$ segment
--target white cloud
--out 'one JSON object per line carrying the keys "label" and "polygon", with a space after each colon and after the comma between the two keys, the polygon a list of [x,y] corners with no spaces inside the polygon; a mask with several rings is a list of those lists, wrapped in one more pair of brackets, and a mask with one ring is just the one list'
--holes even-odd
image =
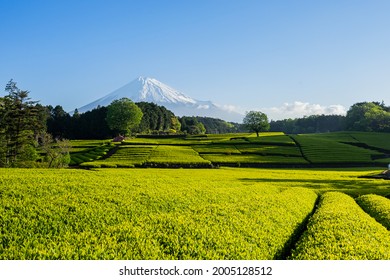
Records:
{"label": "white cloud", "polygon": [[216,106],[223,110],[230,112],[239,113],[241,114],[241,110],[242,111],[239,107],[232,105],[222,105],[216,104]]}
{"label": "white cloud", "polygon": [[207,109],[205,110],[209,109],[210,106],[208,105],[199,105],[198,104],[197,109]]}
{"label": "white cloud", "polygon": [[296,118],[313,115],[322,115],[320,114],[329,115],[346,115],[346,108],[341,105],[332,105],[326,106],[318,104],[311,104],[306,102],[296,101],[292,103],[285,103],[279,107],[263,108],[262,111],[268,115],[270,119],[277,120],[277,119]]}

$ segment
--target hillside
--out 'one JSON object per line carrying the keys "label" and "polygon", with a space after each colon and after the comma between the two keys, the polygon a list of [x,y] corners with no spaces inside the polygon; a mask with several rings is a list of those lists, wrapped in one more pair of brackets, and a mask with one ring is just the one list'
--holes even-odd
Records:
{"label": "hillside", "polygon": [[239,122],[243,119],[243,114],[231,110],[224,106],[215,104],[211,101],[205,101],[197,100],[172,87],[153,78],[147,77],[138,77],[138,78],[102,97],[77,109],[79,113],[90,111],[98,107],[108,106],[111,102],[125,97],[130,99],[134,102],[148,102],[163,106],[175,113],[178,116],[204,116],[225,119],[230,121]]}
{"label": "hillside", "polygon": [[73,143],[74,149],[71,155],[72,160],[71,165],[79,165],[86,168],[111,167],[164,167],[209,168],[222,166],[241,167],[347,167],[370,166],[386,167],[390,160],[390,133],[343,132],[335,133],[288,135],[276,132],[262,133],[260,137],[250,133],[189,136],[159,136],[141,135],[135,138],[126,140],[120,143],[112,143],[100,141],[95,141],[95,145],[90,146],[91,142],[78,141]]}

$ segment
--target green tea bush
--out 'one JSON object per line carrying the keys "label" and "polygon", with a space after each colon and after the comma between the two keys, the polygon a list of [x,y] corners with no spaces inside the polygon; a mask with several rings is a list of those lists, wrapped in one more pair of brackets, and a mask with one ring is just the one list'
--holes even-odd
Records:
{"label": "green tea bush", "polygon": [[[78,165],[84,162],[90,162],[99,159],[103,156],[109,151],[115,147],[112,143],[108,143],[103,145],[85,149],[77,152],[71,152],[70,157],[71,155],[70,165]],[[89,144],[94,143],[96,142],[92,141],[90,142],[85,142]],[[72,141],[72,143],[74,142],[76,141]]]}
{"label": "green tea bush", "polygon": [[222,165],[227,164],[244,164],[243,166],[247,165],[256,164],[278,164],[282,165],[287,164],[309,164],[306,160],[301,157],[274,156],[264,156],[256,154],[237,154],[239,155],[234,154],[230,155],[216,154],[203,154],[202,157],[207,160],[208,160],[214,164],[218,164]]}
{"label": "green tea bush", "polygon": [[279,146],[273,145],[275,146],[266,145],[246,144],[244,145],[237,145],[237,149],[242,153],[247,153],[265,155],[273,155],[286,156],[290,156],[301,157],[302,155],[298,147],[296,146]]}
{"label": "green tea bush", "polygon": [[169,166],[170,165],[192,165],[197,166],[197,165],[201,166],[205,165],[206,166],[211,166],[210,161],[206,160],[200,156],[195,150],[190,147],[186,146],[171,146],[159,145],[156,149],[152,150],[146,164],[151,165],[156,164],[158,167],[160,164]]}
{"label": "green tea bush", "polygon": [[350,134],[358,141],[372,147],[383,149],[389,151],[390,151],[390,140],[389,142],[390,137],[390,133],[386,133],[364,132],[355,132]]}
{"label": "green tea bush", "polygon": [[373,163],[371,156],[376,154],[380,154],[379,152],[373,151],[358,147],[338,142],[333,140],[311,135],[295,135],[291,136],[300,146],[302,150],[303,154],[310,162],[315,163],[357,163],[364,164]]}
{"label": "green tea bush", "polygon": [[292,253],[291,259],[318,260],[386,260],[390,259],[390,236],[389,231],[361,209],[354,199],[345,194],[336,192],[329,192],[322,195],[319,204],[318,208],[309,221],[307,228]]}
{"label": "green tea bush", "polygon": [[227,144],[211,143],[213,144],[203,145],[193,145],[192,148],[197,152],[201,154],[208,154],[210,153],[215,154],[219,153],[220,154],[240,154],[240,152],[236,147],[236,146],[231,144]]}
{"label": "green tea bush", "polygon": [[389,231],[390,229],[390,199],[377,195],[371,194],[367,194],[369,195],[364,195],[357,198],[356,200],[359,205],[369,214],[388,229]]}
{"label": "green tea bush", "polygon": [[101,168],[93,172],[79,169],[57,170],[32,169],[27,172],[22,169],[0,170],[1,195],[0,214],[1,226],[0,259],[71,259],[122,259],[163,260],[198,259],[202,260],[271,259],[283,258],[291,245],[291,241],[313,209],[317,196],[314,191],[302,188],[281,188],[274,184],[246,184],[236,178],[256,175],[255,171],[234,175],[231,170],[211,170],[105,169]]}

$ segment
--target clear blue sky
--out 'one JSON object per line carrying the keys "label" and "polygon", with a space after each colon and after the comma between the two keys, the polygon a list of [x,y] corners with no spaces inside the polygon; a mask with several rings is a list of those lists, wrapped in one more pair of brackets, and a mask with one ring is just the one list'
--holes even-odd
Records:
{"label": "clear blue sky", "polygon": [[235,105],[240,111],[255,110],[264,110],[275,118],[319,110],[326,110],[331,105],[341,105],[346,109],[354,103],[362,101],[383,101],[390,106],[390,1],[328,0],[292,1],[272,0],[200,0],[174,1],[62,0],[44,1],[0,0],[0,83],[3,87],[12,78],[17,82],[19,87],[30,91],[30,96],[44,104],[59,105],[70,111],[105,95],[140,76],[151,76],[198,100],[210,100],[218,104]]}

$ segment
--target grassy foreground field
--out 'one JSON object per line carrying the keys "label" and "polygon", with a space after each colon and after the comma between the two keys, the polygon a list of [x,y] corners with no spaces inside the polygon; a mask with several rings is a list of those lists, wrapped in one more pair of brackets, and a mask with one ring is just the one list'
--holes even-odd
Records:
{"label": "grassy foreground field", "polygon": [[[386,180],[359,179],[358,176],[377,171],[361,170],[311,170],[225,168],[217,169],[156,169],[101,169],[95,170],[69,169],[59,170],[37,169],[0,169],[0,259],[292,259],[296,258],[303,259],[389,259],[388,250],[389,231],[363,211],[353,200],[364,194],[390,195],[390,186]],[[355,226],[359,227],[361,220],[367,220],[373,230],[380,228],[379,240],[375,245],[376,254],[366,255],[360,250],[367,250],[365,246],[347,247],[352,238],[356,244],[371,243],[370,235],[359,232],[355,235],[352,229],[344,239],[332,239],[322,225],[329,221],[328,209],[341,209],[340,202],[352,215],[357,217]],[[324,239],[332,249],[327,256],[311,254],[321,248]],[[327,198],[329,190],[348,194],[336,199]]]}

